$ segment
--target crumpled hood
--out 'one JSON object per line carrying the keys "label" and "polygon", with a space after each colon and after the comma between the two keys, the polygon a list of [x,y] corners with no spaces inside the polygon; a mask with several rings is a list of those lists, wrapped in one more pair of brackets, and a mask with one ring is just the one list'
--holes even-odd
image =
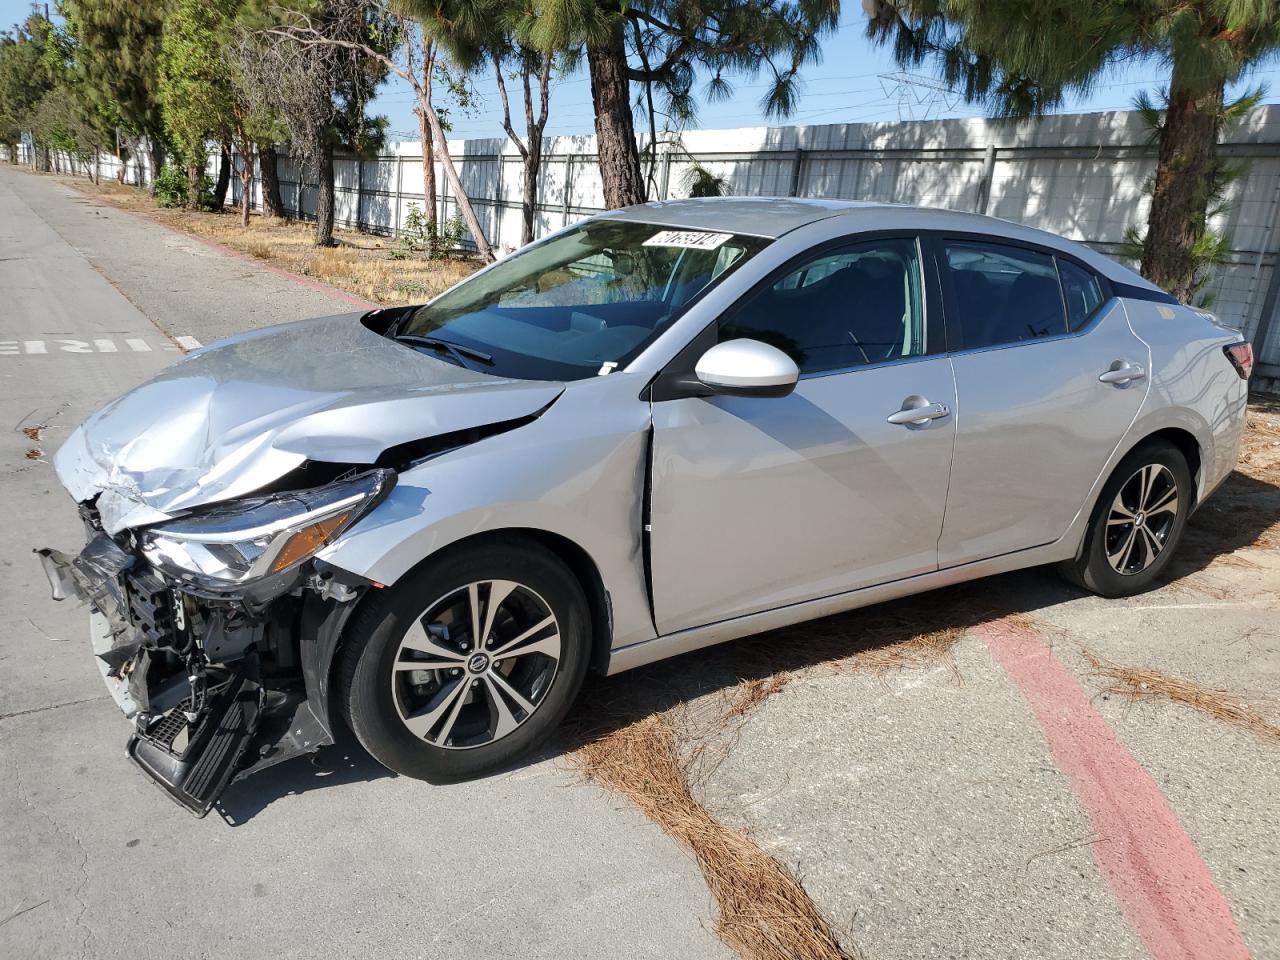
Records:
{"label": "crumpled hood", "polygon": [[385,449],[403,443],[531,415],[548,405],[563,391],[563,384],[506,379],[463,368],[390,341],[361,325],[358,313],[275,326],[234,337],[195,352],[100,409],[75,430],[54,458],[59,479],[78,502],[98,496],[98,512],[108,533],[165,519],[197,506],[248,495],[308,460],[339,463],[372,463]]}

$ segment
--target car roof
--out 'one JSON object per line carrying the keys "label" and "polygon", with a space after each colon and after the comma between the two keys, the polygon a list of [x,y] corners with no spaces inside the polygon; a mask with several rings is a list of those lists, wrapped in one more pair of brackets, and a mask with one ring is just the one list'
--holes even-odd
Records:
{"label": "car roof", "polygon": [[741,234],[773,239],[804,225],[862,207],[885,207],[890,205],[852,201],[803,198],[753,197],[722,197],[656,201],[607,212],[602,217],[692,229]]}
{"label": "car roof", "polygon": [[687,229],[739,234],[774,239],[809,224],[838,217],[848,223],[849,233],[883,230],[950,230],[1047,246],[1075,256],[1112,280],[1155,291],[1160,289],[1122,264],[1077,241],[1003,219],[959,211],[886,203],[808,198],[724,197],[657,201],[606,212],[599,217]]}

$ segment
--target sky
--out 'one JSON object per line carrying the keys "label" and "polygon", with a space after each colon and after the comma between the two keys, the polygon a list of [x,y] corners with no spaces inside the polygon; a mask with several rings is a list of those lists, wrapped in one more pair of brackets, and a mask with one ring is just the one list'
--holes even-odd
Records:
{"label": "sky", "polygon": [[[960,98],[933,88],[936,82],[924,66],[906,83],[886,78],[900,73],[888,50],[873,46],[864,38],[866,19],[858,2],[845,0],[846,13],[837,31],[825,39],[821,62],[804,69],[802,92],[796,112],[786,120],[766,121],[758,103],[766,88],[763,76],[734,78],[734,97],[714,104],[701,102],[696,127],[703,129],[977,116],[984,115],[982,107],[964,104]],[[1079,112],[1129,109],[1136,94],[1145,89],[1154,93],[1167,81],[1168,68],[1156,61],[1135,61],[1111,72],[1086,96],[1071,99],[1060,112]],[[593,118],[585,64],[576,74],[553,79],[547,135],[593,133]],[[473,80],[477,108],[464,114],[453,106],[451,138],[502,137],[500,104],[491,72]],[[407,85],[393,77],[382,89],[370,110],[388,116],[392,140],[417,140],[417,122],[413,112],[413,96]],[[1280,103],[1280,61],[1273,57],[1236,88],[1263,81],[1268,87],[1267,103]],[[0,26],[23,20],[31,8],[30,0],[0,0]],[[523,130],[522,111],[515,91],[510,89],[517,133]]]}

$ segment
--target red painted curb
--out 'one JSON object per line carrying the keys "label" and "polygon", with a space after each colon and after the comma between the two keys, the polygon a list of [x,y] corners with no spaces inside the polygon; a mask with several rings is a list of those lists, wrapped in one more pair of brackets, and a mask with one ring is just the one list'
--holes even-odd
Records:
{"label": "red painted curb", "polygon": [[380,305],[369,301],[327,284],[271,265],[257,258],[205,237],[176,228],[145,214],[114,205],[107,201],[100,201],[106,206],[113,210],[146,222],[182,237],[189,238],[215,249],[226,255],[253,265],[261,269],[365,309],[378,309]]}
{"label": "red painted curb", "polygon": [[1119,740],[1114,731],[1093,706],[1076,679],[1033,630],[999,621],[978,629],[993,655],[1018,687],[1037,717],[1059,769],[1065,774],[1089,818],[1097,840],[1092,846],[1095,860],[1113,890],[1124,913],[1155,960],[1246,960],[1250,956],[1226,901],[1157,784]]}

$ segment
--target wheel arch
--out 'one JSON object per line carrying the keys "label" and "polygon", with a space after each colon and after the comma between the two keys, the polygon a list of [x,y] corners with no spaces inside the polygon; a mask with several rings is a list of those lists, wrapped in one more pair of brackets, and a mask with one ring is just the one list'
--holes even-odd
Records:
{"label": "wheel arch", "polygon": [[1181,452],[1187,462],[1193,485],[1193,506],[1198,505],[1199,493],[1202,483],[1203,452],[1199,440],[1189,431],[1180,427],[1166,427],[1148,434],[1130,448],[1125,455],[1143,444],[1153,440],[1164,440],[1170,443]]}
{"label": "wheel arch", "polygon": [[[612,610],[608,592],[598,566],[587,550],[567,537],[544,529],[514,526],[475,533],[451,542],[420,560],[404,576],[426,563],[445,558],[454,553],[480,544],[498,541],[525,540],[552,554],[567,566],[583,590],[587,600],[591,624],[590,668],[603,672],[607,666],[612,643]],[[323,686],[326,699],[331,699],[335,687],[335,675],[347,640],[345,626],[359,607],[371,600],[375,593],[371,589],[352,604],[328,643],[322,643],[314,655],[322,661],[315,665],[316,672],[327,679]],[[330,718],[340,716],[340,712],[332,702],[326,704],[326,713]]]}
{"label": "wheel arch", "polygon": [[1100,474],[1073,526],[1078,532],[1075,536],[1075,548],[1073,556],[1078,559],[1086,548],[1090,523],[1097,509],[1102,492],[1121,462],[1135,450],[1151,440],[1163,440],[1170,443],[1181,452],[1187,461],[1193,487],[1193,510],[1198,504],[1200,491],[1202,486],[1205,451],[1201,441],[1187,424],[1171,425],[1167,424],[1132,430],[1133,439],[1118,446],[1105,468]]}

